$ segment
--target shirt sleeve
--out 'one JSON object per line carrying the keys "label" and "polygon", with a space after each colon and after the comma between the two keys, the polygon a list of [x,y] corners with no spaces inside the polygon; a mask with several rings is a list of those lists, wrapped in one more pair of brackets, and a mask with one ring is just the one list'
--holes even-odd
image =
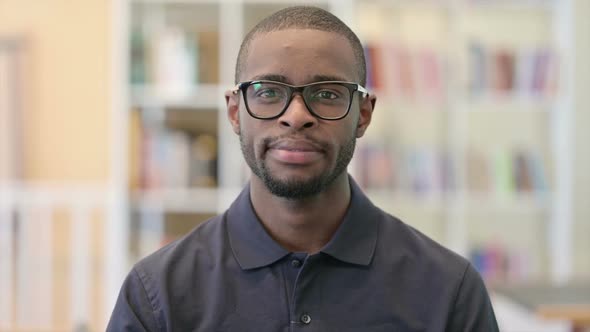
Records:
{"label": "shirt sleeve", "polygon": [[461,283],[458,290],[454,306],[451,312],[446,331],[467,331],[490,332],[497,332],[499,330],[489,295],[487,291],[484,283],[478,272],[474,269],[472,265],[468,264]]}
{"label": "shirt sleeve", "polygon": [[106,330],[108,332],[117,332],[124,331],[129,332],[158,331],[153,308],[146,292],[145,287],[135,267],[125,279],[121,289],[112,314]]}

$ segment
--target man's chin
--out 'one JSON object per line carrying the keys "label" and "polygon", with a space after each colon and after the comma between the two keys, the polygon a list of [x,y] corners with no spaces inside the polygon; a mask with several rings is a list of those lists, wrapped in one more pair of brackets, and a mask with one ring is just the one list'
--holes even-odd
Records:
{"label": "man's chin", "polygon": [[270,180],[274,182],[278,182],[282,183],[286,185],[305,185],[309,182],[313,182],[317,181],[323,177],[322,174],[317,175],[313,174],[304,174],[297,172],[282,172],[278,173],[274,173],[270,174],[267,173],[265,177]]}
{"label": "man's chin", "polygon": [[323,191],[327,185],[326,180],[324,177],[297,176],[285,178],[284,176],[280,177],[269,176],[267,173],[262,179],[262,180],[269,191],[276,196],[291,199],[301,199],[317,195]]}

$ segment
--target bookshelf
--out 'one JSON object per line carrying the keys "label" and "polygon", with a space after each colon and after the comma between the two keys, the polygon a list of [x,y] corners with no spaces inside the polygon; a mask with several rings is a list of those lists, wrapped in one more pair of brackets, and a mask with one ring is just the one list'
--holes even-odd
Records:
{"label": "bookshelf", "polygon": [[[571,215],[568,197],[571,186],[571,144],[563,136],[570,113],[572,68],[567,65],[573,45],[568,45],[569,6],[562,2],[537,0],[505,1],[466,0],[438,1],[319,0],[306,2],[334,11],[357,32],[364,43],[369,63],[369,89],[377,92],[378,100],[371,129],[359,143],[350,170],[376,204],[466,257],[470,258],[491,283],[517,283],[542,280],[563,281],[568,279],[570,254],[567,244]],[[124,56],[128,64],[125,94],[126,110],[119,115],[129,124],[122,134],[129,142],[129,153],[126,157],[130,226],[139,235],[129,241],[132,262],[177,235],[227,207],[249,176],[236,138],[226,120],[223,92],[232,86],[235,58],[243,35],[261,18],[294,2],[277,0],[190,1],[184,0],[126,0],[127,50]]]}
{"label": "bookshelf", "polygon": [[[567,227],[566,214],[556,214],[558,202],[568,189],[557,185],[571,175],[552,142],[562,129],[556,126],[557,119],[568,117],[567,111],[563,109],[567,77],[566,59],[570,50],[562,45],[565,38],[556,34],[567,23],[558,4],[547,1],[503,1],[403,2],[376,2],[359,4],[358,33],[368,42],[370,67],[376,74],[370,81],[380,98],[378,103],[386,113],[376,121],[384,126],[368,133],[378,136],[362,143],[370,158],[360,158],[360,175],[371,164],[389,164],[395,172],[372,172],[374,178],[364,185],[370,189],[373,184],[394,183],[390,195],[393,202],[399,190],[414,199],[405,199],[402,205],[415,207],[402,209],[394,203],[380,205],[412,224],[418,217],[421,230],[472,260],[489,281],[516,283],[539,279],[558,279],[555,267],[556,258],[550,229],[556,225]],[[388,196],[381,187],[380,196]],[[431,206],[439,211],[434,215]]]}

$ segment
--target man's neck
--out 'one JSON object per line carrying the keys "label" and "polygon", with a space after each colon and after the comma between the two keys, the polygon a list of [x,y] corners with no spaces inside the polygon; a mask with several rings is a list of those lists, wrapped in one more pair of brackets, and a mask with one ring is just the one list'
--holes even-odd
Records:
{"label": "man's neck", "polygon": [[278,197],[270,193],[264,184],[254,176],[251,181],[250,194],[253,207],[264,227],[271,237],[286,249],[292,252],[306,252],[310,254],[316,253],[329,242],[341,223],[349,205],[351,196],[348,175],[344,173],[322,192],[310,198],[295,200]]}

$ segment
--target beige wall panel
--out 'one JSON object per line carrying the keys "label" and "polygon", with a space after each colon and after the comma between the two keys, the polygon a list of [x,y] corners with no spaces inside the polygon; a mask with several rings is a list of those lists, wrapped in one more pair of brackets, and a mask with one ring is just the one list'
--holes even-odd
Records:
{"label": "beige wall panel", "polygon": [[24,121],[24,177],[29,180],[71,182],[80,181],[86,182],[105,181],[108,175],[108,154],[109,80],[109,1],[100,0],[69,1],[65,0],[0,0],[0,36],[21,36],[27,39],[29,55]]}

